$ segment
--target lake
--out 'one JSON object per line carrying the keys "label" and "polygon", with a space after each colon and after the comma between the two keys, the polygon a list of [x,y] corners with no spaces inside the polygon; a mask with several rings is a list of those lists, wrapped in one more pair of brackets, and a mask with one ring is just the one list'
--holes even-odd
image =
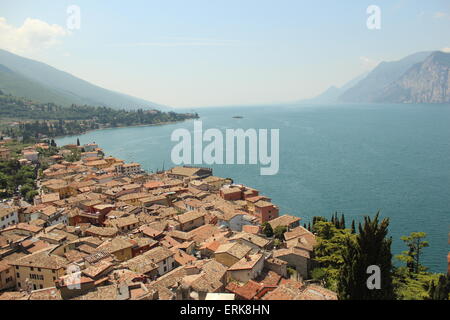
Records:
{"label": "lake", "polygon": [[[314,215],[330,217],[333,212],[344,213],[348,226],[353,218],[360,222],[364,215],[373,215],[380,209],[381,216],[390,218],[390,234],[393,238],[393,253],[397,254],[406,249],[400,237],[414,231],[425,231],[431,247],[425,249],[423,264],[435,272],[446,272],[450,218],[450,105],[338,105],[334,106],[284,106],[199,108],[191,111],[197,111],[203,122],[203,128],[217,128],[223,132],[229,128],[280,129],[280,168],[278,174],[273,176],[260,176],[260,165],[214,165],[214,175],[233,178],[236,183],[241,183],[258,189],[280,207],[280,214],[288,213],[302,218],[302,223],[308,223]],[[96,141],[104,150],[105,154],[140,163],[145,171],[172,167],[170,154],[175,143],[170,140],[171,133],[178,128],[193,130],[193,121],[159,126],[133,127],[98,130],[81,135],[56,139],[58,145],[76,143],[76,137],[83,144]],[[232,116],[243,116],[241,120]]]}

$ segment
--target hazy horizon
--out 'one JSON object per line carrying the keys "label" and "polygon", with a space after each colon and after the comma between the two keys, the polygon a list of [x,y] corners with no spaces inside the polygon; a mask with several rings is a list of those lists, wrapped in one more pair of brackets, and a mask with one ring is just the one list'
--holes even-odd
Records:
{"label": "hazy horizon", "polygon": [[[446,36],[450,27],[450,2],[441,0],[427,2],[417,1],[361,1],[349,3],[326,1],[311,3],[289,0],[280,2],[268,1],[194,1],[136,1],[126,4],[116,1],[93,1],[81,0],[76,2],[43,0],[38,3],[20,0],[13,2],[2,1],[2,13],[0,17],[0,48],[25,57],[42,62],[102,87],[172,107],[186,108],[264,105],[286,103],[314,97],[332,86],[340,87],[357,76],[372,69],[381,61],[392,61],[420,51],[449,50],[450,42]],[[381,29],[369,30],[366,24],[369,15],[366,10],[372,4],[381,8]],[[68,21],[74,13],[66,11],[73,3],[80,8],[80,28],[69,29]]]}

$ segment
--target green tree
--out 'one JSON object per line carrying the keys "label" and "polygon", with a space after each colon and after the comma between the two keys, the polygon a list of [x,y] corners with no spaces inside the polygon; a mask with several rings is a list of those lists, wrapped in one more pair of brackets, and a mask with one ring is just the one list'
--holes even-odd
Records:
{"label": "green tree", "polygon": [[352,220],[351,229],[351,233],[354,234],[356,233],[355,220]]}
{"label": "green tree", "polygon": [[337,286],[340,270],[343,264],[343,252],[347,238],[354,238],[356,235],[351,235],[349,230],[345,229],[338,229],[332,222],[318,221],[313,227],[315,231],[317,243],[314,249],[313,254],[316,267],[311,271],[311,277],[315,280],[321,281],[326,288],[337,292]]}
{"label": "green tree", "polygon": [[[341,300],[391,300],[395,297],[392,282],[392,261],[391,247],[392,239],[387,237],[389,223],[389,219],[385,218],[379,224],[379,213],[377,213],[373,220],[369,217],[364,217],[364,226],[359,225],[359,233],[354,240],[349,237],[346,241],[343,257],[344,262],[340,274],[338,286],[338,295]],[[369,289],[367,285],[367,280],[369,276],[367,270],[369,266],[378,266],[380,269],[380,275],[381,289]]]}
{"label": "green tree", "polygon": [[345,218],[343,213],[341,216],[341,218],[339,222],[339,228],[341,229],[345,229],[346,227]]}
{"label": "green tree", "polygon": [[268,237],[272,237],[274,233],[272,226],[267,222],[263,222],[265,223],[262,226],[262,230],[264,234]]}
{"label": "green tree", "polygon": [[440,275],[437,285],[436,285],[432,282],[429,293],[431,299],[434,300],[449,300],[450,285],[450,281],[449,277],[444,275]]}
{"label": "green tree", "polygon": [[396,256],[398,260],[405,262],[410,272],[416,274],[422,271],[426,271],[426,268],[420,264],[420,260],[422,253],[423,249],[429,246],[429,242],[424,240],[427,236],[425,232],[413,232],[408,236],[404,236],[400,238],[406,243],[409,251],[403,251],[402,254]]}
{"label": "green tree", "polygon": [[274,236],[278,239],[282,241],[283,239],[284,241],[284,234],[287,230],[287,227],[285,226],[277,226],[274,231]]}

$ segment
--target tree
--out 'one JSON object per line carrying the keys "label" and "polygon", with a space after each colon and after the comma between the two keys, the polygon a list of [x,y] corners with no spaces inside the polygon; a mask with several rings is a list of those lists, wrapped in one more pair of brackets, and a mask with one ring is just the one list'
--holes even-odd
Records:
{"label": "tree", "polygon": [[449,299],[450,287],[450,281],[449,277],[444,275],[440,275],[437,285],[435,285],[433,281],[431,284],[429,293],[430,299],[435,300],[447,300]]}
{"label": "tree", "polygon": [[[359,233],[353,241],[350,237],[346,241],[343,256],[344,262],[340,274],[338,286],[338,295],[341,300],[391,300],[395,297],[392,282],[392,260],[391,248],[392,238],[386,238],[388,233],[389,219],[385,218],[379,224],[379,211],[373,220],[369,217],[364,217],[364,225],[359,224]],[[367,270],[369,266],[377,266],[380,270],[379,276],[380,276],[381,289],[369,289],[367,285],[367,281],[369,277]]]}
{"label": "tree", "polygon": [[351,229],[351,233],[354,234],[356,233],[355,221],[353,220],[352,219]]}
{"label": "tree", "polygon": [[345,229],[346,227],[345,218],[343,213],[341,216],[341,218],[339,224],[339,228],[341,229]]}
{"label": "tree", "polygon": [[404,236],[400,238],[406,243],[409,251],[403,251],[401,255],[395,256],[401,261],[405,262],[410,272],[416,274],[422,271],[426,271],[426,268],[420,264],[420,260],[422,252],[424,248],[429,246],[428,241],[425,241],[426,236],[426,232],[413,232],[408,236]]}
{"label": "tree", "polygon": [[348,237],[353,239],[356,235],[352,235],[348,229],[338,229],[332,222],[318,221],[313,227],[316,234],[317,243],[314,247],[313,254],[316,267],[312,270],[311,274],[312,278],[322,282],[325,287],[333,291],[337,291],[337,286],[340,270],[343,264],[343,252]]}
{"label": "tree", "polygon": [[77,146],[80,146],[80,142],[78,137],[77,140]]}
{"label": "tree", "polygon": [[274,233],[272,226],[267,222],[265,222],[262,226],[262,230],[264,234],[268,237],[272,237]]}
{"label": "tree", "polygon": [[282,240],[284,239],[284,234],[287,230],[287,227],[285,226],[277,226],[274,231],[274,235],[277,239]]}

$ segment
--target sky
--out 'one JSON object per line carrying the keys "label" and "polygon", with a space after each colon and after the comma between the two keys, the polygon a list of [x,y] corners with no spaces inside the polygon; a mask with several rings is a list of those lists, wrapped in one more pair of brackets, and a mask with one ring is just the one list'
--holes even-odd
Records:
{"label": "sky", "polygon": [[[270,104],[294,101],[313,97],[333,85],[340,86],[375,67],[379,62],[397,60],[415,52],[433,50],[450,50],[450,0],[415,1],[399,0],[355,0],[351,1],[319,0],[315,1],[287,0],[134,0],[127,1],[111,0],[0,0],[0,48],[46,63],[99,86],[174,107],[191,107]],[[370,29],[366,26],[369,15],[366,10],[371,4],[380,8],[380,29]],[[79,16],[72,10],[72,6],[79,8]]]}

